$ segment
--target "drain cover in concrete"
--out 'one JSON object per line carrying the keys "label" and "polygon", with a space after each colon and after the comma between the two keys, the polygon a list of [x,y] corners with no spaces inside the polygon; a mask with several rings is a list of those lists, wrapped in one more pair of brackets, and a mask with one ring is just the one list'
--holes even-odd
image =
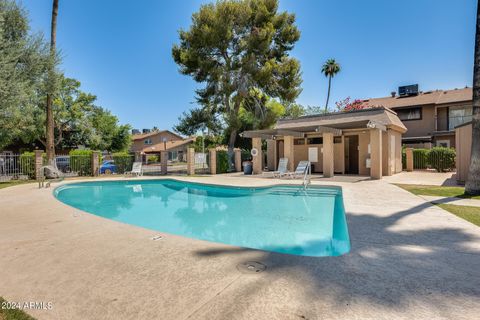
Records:
{"label": "drain cover in concrete", "polygon": [[266,271],[266,265],[263,264],[259,262],[253,261],[246,261],[248,262],[241,263],[237,265],[237,268],[240,272],[245,273],[259,273],[264,271],[265,269]]}

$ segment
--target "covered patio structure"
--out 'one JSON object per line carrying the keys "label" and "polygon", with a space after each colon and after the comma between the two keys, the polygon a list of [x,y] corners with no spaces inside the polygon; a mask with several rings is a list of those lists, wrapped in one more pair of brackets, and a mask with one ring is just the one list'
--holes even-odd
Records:
{"label": "covered patio structure", "polygon": [[[374,108],[344,112],[339,112],[300,117],[295,119],[285,119],[279,120],[273,129],[246,131],[242,133],[243,137],[252,139],[252,148],[257,149],[257,155],[253,157],[253,174],[259,174],[265,170],[276,170],[279,158],[288,158],[288,171],[294,171],[299,162],[303,160],[309,160],[312,164],[312,173],[322,173],[324,177],[331,177],[335,174],[354,174],[368,176],[374,179],[381,179],[383,175],[388,176],[402,171],[401,139],[403,133],[408,131],[394,111],[383,107]],[[262,152],[262,139],[267,141],[267,160],[264,164]]]}

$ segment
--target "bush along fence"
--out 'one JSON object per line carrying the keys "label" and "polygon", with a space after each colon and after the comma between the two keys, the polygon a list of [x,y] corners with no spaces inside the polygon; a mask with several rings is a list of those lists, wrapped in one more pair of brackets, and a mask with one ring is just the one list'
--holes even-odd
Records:
{"label": "bush along fence", "polygon": [[[66,176],[95,176],[105,173],[110,173],[123,174],[132,170],[133,161],[141,161],[141,157],[125,152],[120,152],[105,156],[105,159],[101,155],[100,151],[86,150],[73,150],[65,155],[57,155],[55,159],[55,164],[58,170],[62,172]],[[45,152],[41,150],[36,150],[33,152],[26,152],[22,154],[4,154],[0,153],[0,181],[6,181],[14,179],[34,179],[41,176],[40,174],[41,168],[47,164]],[[209,149],[205,154],[196,154],[193,148],[189,148],[187,152],[187,174],[191,175],[198,174],[217,174],[226,173],[230,171],[228,163],[228,152],[224,150]],[[249,154],[238,149],[234,149],[234,171],[239,172],[242,170],[242,160],[247,159]],[[157,170],[157,174],[166,174],[170,171],[167,169],[167,160],[168,156],[167,152],[162,152],[161,171]],[[109,170],[103,170],[102,163],[103,160],[113,160],[112,164],[116,168]],[[149,165],[144,165],[145,172],[148,172]]]}
{"label": "bush along fence", "polygon": [[455,161],[456,153],[454,148],[435,147],[431,149],[420,149],[406,148],[402,150],[402,160],[403,168],[407,170],[407,171],[418,170],[434,169],[439,172],[443,172],[450,171],[455,169]]}

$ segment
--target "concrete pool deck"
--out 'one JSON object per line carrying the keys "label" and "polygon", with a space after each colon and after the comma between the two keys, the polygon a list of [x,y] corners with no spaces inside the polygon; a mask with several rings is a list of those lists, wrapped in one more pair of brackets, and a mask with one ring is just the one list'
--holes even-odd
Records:
{"label": "concrete pool deck", "polygon": [[[180,237],[124,224],[79,211],[55,200],[50,189],[38,189],[36,184],[26,184],[0,190],[0,295],[12,302],[32,301],[53,303],[53,310],[25,310],[39,319],[382,319],[476,319],[480,313],[480,228],[449,213],[402,189],[383,181],[366,180],[353,182],[314,181],[314,185],[337,185],[342,187],[352,247],[350,254],[339,257],[312,258],[252,250]],[[219,175],[210,177],[181,177],[177,179],[209,183],[255,186],[294,182],[287,180],[249,178]],[[268,267],[260,274],[244,274],[236,266],[245,261],[259,261]],[[163,234],[162,240],[150,240],[157,234]]]}

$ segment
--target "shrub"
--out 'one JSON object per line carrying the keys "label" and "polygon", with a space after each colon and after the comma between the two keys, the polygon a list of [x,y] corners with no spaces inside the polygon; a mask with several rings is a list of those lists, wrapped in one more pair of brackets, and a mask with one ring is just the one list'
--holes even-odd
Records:
{"label": "shrub", "polygon": [[147,155],[147,163],[157,162],[161,161],[160,160],[158,155]]}
{"label": "shrub", "polygon": [[216,170],[217,174],[223,173],[227,173],[229,168],[228,161],[228,152],[224,150],[218,150],[216,153]]}
{"label": "shrub", "polygon": [[[93,150],[84,149],[86,150],[72,150],[69,152],[70,160],[70,167],[73,172],[77,172],[78,176],[92,176],[92,166],[91,162]],[[101,162],[101,159],[98,160]]]}
{"label": "shrub", "polygon": [[439,147],[435,147],[430,149],[428,153],[428,161],[431,167],[435,169],[439,172],[443,172],[451,170],[455,168],[455,158],[456,154],[455,149],[451,148]]}
{"label": "shrub", "polygon": [[241,158],[242,162],[244,161],[248,161],[252,160],[252,156],[251,155],[250,150],[246,150],[242,149],[241,152]]}
{"label": "shrub", "polygon": [[133,162],[133,156],[131,155],[127,152],[118,152],[112,154],[112,159],[113,159],[117,169],[117,173],[121,174],[131,170]]}
{"label": "shrub", "polygon": [[428,162],[428,155],[430,150],[428,149],[413,149],[413,157],[414,169],[427,169],[429,163]]}
{"label": "shrub", "polygon": [[31,179],[35,178],[35,153],[33,152],[25,152],[20,155],[20,166],[22,174],[27,175]]}

